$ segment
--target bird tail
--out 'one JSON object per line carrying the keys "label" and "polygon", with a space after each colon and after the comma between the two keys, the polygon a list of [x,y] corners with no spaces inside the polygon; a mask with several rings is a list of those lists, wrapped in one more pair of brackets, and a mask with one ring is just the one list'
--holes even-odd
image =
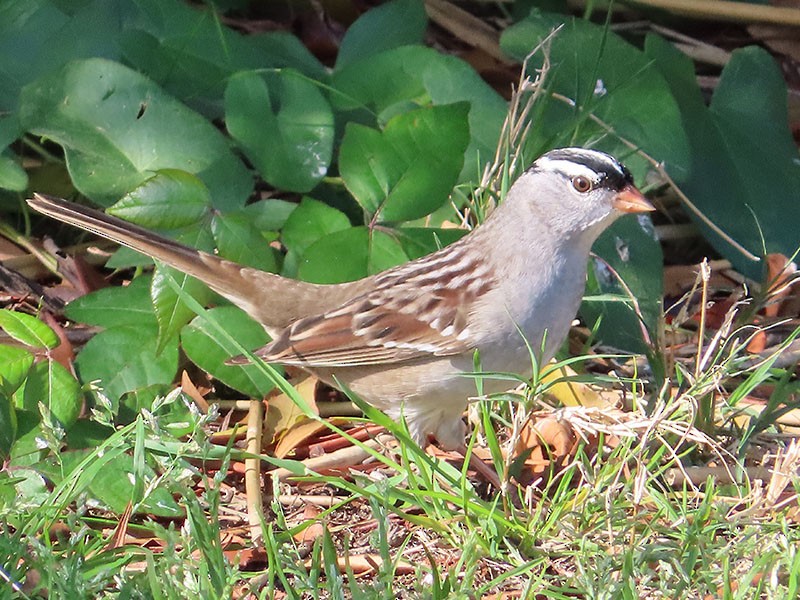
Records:
{"label": "bird tail", "polygon": [[38,212],[126,246],[164,263],[198,279],[262,322],[268,330],[286,326],[278,314],[265,320],[263,313],[263,296],[268,295],[272,288],[277,289],[283,279],[276,275],[245,267],[211,254],[192,248],[110,215],[58,198],[36,193],[33,198],[27,200],[28,204]]}
{"label": "bird tail", "polygon": [[219,268],[224,261],[218,257],[189,247],[123,220],[89,208],[57,198],[36,193],[33,198],[27,200],[28,204],[38,212],[126,246],[153,258],[199,279],[217,291],[233,284],[233,278]]}
{"label": "bird tail", "polygon": [[37,193],[26,202],[36,211],[136,250],[198,279],[243,310],[260,323],[273,337],[300,317],[319,314],[339,305],[369,288],[371,278],[338,285],[321,285],[284,278],[275,274],[244,266],[187,246],[116,217],[58,198]]}

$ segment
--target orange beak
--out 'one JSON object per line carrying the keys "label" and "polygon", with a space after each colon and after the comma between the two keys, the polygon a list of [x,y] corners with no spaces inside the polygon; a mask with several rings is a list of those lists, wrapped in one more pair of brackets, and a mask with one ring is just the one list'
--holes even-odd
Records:
{"label": "orange beak", "polygon": [[637,188],[632,185],[626,185],[616,196],[612,201],[612,205],[615,209],[625,213],[636,213],[641,212],[654,211],[655,207],[649,202]]}

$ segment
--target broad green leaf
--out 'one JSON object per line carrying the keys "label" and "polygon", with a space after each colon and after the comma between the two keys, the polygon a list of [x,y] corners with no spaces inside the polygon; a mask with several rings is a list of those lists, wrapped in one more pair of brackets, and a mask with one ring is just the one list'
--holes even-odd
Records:
{"label": "broad green leaf", "polygon": [[8,456],[16,439],[17,427],[16,410],[10,397],[6,392],[0,389],[0,456],[3,460]]}
{"label": "broad green leaf", "polygon": [[153,259],[145,255],[124,246],[120,246],[110,257],[106,262],[105,266],[110,269],[124,269],[134,267],[146,267],[153,264]]}
{"label": "broad green leaf", "polygon": [[229,260],[265,271],[274,272],[278,271],[278,263],[275,251],[254,224],[247,214],[239,212],[234,214],[215,214],[211,222],[211,230],[220,254]]}
{"label": "broad green leaf", "polygon": [[253,61],[247,68],[288,68],[298,71],[311,79],[325,80],[328,70],[297,37],[286,32],[279,31],[249,35],[244,38],[246,44],[253,50]]}
{"label": "broad green leaf", "polygon": [[107,209],[108,213],[148,228],[170,230],[198,223],[211,210],[211,199],[207,188],[201,180],[188,172],[174,169],[163,169]]}
{"label": "broad green leaf", "polygon": [[242,311],[232,306],[213,308],[205,314],[198,316],[181,331],[182,347],[189,358],[198,366],[230,387],[253,397],[264,397],[273,387],[270,378],[263,374],[258,366],[250,364],[230,366],[224,364],[226,360],[239,353],[237,349],[229,345],[223,337],[221,340],[208,320],[212,319],[233,336],[241,346],[254,350],[266,344],[270,337]]}
{"label": "broad green leaf", "polygon": [[242,212],[246,214],[256,228],[261,232],[274,231],[278,231],[283,228],[289,216],[295,209],[298,205],[294,202],[276,199],[267,199],[257,201],[247,205]]}
{"label": "broad green leaf", "polygon": [[[16,439],[11,450],[10,463],[16,469],[21,467],[36,466],[42,461],[43,455],[40,440],[43,436],[40,412],[38,406],[35,412],[20,409],[16,407]],[[12,398],[13,404],[19,404],[18,399]]]}
{"label": "broad green leaf", "polygon": [[158,400],[158,411],[157,415],[159,427],[176,437],[186,435],[192,432],[194,419],[191,415],[188,405],[190,401],[183,393],[169,396],[174,400],[165,406],[162,401],[175,390],[174,384],[153,384],[138,388],[123,395],[119,402],[119,411],[114,421],[121,423],[132,423],[144,411],[153,412]]}
{"label": "broad green leaf", "polygon": [[146,324],[134,326],[115,327],[95,335],[84,347],[75,361],[76,369],[83,383],[98,380],[100,386],[112,401],[118,400],[124,393],[154,384],[166,384],[171,383],[176,374],[178,357],[177,338],[167,341],[161,350],[157,352],[157,327]]}
{"label": "broad green leaf", "polygon": [[167,395],[173,388],[172,384],[157,383],[139,387],[124,394],[119,401],[119,410],[115,420],[121,423],[132,423],[143,410],[152,411],[154,403],[156,399]]}
{"label": "broad green leaf", "polygon": [[347,216],[338,210],[310,197],[305,197],[287,219],[281,233],[282,240],[289,250],[301,255],[307,247],[322,237],[333,232],[349,228],[351,224]]}
{"label": "broad green leaf", "polygon": [[[16,484],[21,481],[16,475],[12,476],[9,470],[0,473],[0,513],[9,514],[9,509],[19,510],[18,503],[15,502],[17,494],[16,491]],[[0,445],[0,456],[5,457],[5,453]],[[10,574],[7,570],[6,574]]]}
{"label": "broad green leaf", "polygon": [[[619,136],[627,139],[659,161],[677,168],[684,168],[688,163],[688,148],[677,105],[666,82],[647,56],[607,28],[584,20],[539,12],[509,28],[501,36],[501,49],[518,60],[522,60],[557,26],[564,23],[563,29],[556,34],[548,53],[551,64],[544,82],[547,91],[568,98],[567,102],[548,96],[534,112],[536,126],[532,128],[529,145],[531,157],[555,146],[589,144],[623,158],[634,173],[643,170],[644,160],[630,154],[629,149],[601,126],[591,119],[592,115],[600,118]],[[531,74],[542,67],[542,53],[537,53],[527,65]]]}
{"label": "broad green leaf", "polygon": [[341,68],[364,58],[396,47],[422,43],[427,23],[427,18],[422,0],[393,0],[370,10],[365,13],[349,27],[342,41],[337,55],[336,68]]}
{"label": "broad green leaf", "polygon": [[[778,67],[766,51],[753,47],[735,51],[722,73],[720,81],[708,108],[696,82],[692,62],[670,44],[655,36],[648,36],[646,50],[667,79],[680,106],[684,127],[690,139],[692,162],[688,169],[680,170],[667,167],[682,189],[707,217],[753,253],[778,252],[791,257],[800,244],[796,224],[800,219],[800,210],[796,190],[800,188],[800,157],[788,126],[785,83]],[[749,260],[697,220],[710,242],[743,273],[760,280],[763,265]]]}
{"label": "broad green leaf", "polygon": [[[605,344],[630,352],[644,352],[648,349],[641,327],[646,328],[652,341],[656,343],[659,333],[658,324],[662,314],[663,278],[663,255],[650,216],[626,217],[611,226],[596,242],[592,250],[602,258],[591,261],[586,294],[590,296],[613,294],[620,296],[621,301],[585,301],[579,313],[591,328],[599,317],[602,321],[596,335]],[[617,275],[621,278],[637,300],[644,322],[639,321],[625,288],[619,283]]]}
{"label": "broad green leaf", "polygon": [[120,64],[99,58],[72,62],[26,86],[21,95],[20,121],[30,133],[48,137],[63,146],[71,176],[77,189],[105,207],[134,189],[160,169],[180,169],[196,175],[207,185],[215,206],[221,210],[241,207],[252,189],[252,181],[242,163],[231,151],[225,138],[213,125],[166,93],[146,77]]}
{"label": "broad green leaf", "polygon": [[173,287],[173,282],[184,292],[196,299],[202,305],[206,304],[212,297],[212,293],[205,284],[175,269],[163,266],[158,267],[154,273],[150,292],[156,319],[159,325],[159,350],[163,344],[169,343],[185,324],[189,322],[196,314],[182,301]]}
{"label": "broad green leaf", "polygon": [[[116,0],[98,0],[76,3],[71,6],[49,0],[4,0],[0,5],[0,114],[17,108],[19,91],[26,84],[43,75],[59,68],[71,60],[93,57],[118,58],[120,30],[130,3]],[[90,22],[91,32],[86,30]]]}
{"label": "broad green leaf", "polygon": [[53,416],[67,429],[76,421],[80,413],[82,405],[82,398],[80,392],[80,386],[73,376],[60,364],[52,360],[45,360],[35,364],[29,372],[22,389],[22,404],[20,408],[35,413],[39,413],[39,403],[43,404],[50,409]]}
{"label": "broad green leaf", "polygon": [[[129,502],[135,500],[133,479],[136,475],[132,455],[125,453],[120,453],[106,461],[93,477],[86,490],[90,497],[94,498],[114,512],[120,514],[124,512]],[[147,481],[143,487],[149,491],[148,495],[141,503],[137,512],[168,518],[180,517],[184,513],[164,486],[153,486],[149,484],[158,476],[149,465],[145,464],[141,470]],[[65,452],[61,455],[63,470],[68,473],[76,468],[86,457],[90,450],[73,450]]]}
{"label": "broad green leaf", "polygon": [[15,112],[10,114],[0,114],[0,148],[5,148],[11,144],[22,135],[23,131]]}
{"label": "broad green leaf", "polygon": [[22,192],[26,190],[28,185],[28,176],[25,170],[12,158],[6,155],[0,155],[0,188],[16,192]]}
{"label": "broad green leaf", "polygon": [[10,397],[24,381],[34,361],[33,355],[25,349],[6,345],[0,345],[0,391]]}
{"label": "broad green leaf", "polygon": [[402,246],[406,255],[412,260],[426,255],[436,251],[463,237],[467,232],[466,230],[454,228],[443,229],[439,228],[416,227],[393,229],[393,234]]}
{"label": "broad green leaf", "polygon": [[330,94],[331,101],[342,110],[351,110],[364,107],[378,115],[379,124],[384,124],[392,117],[420,106],[450,104],[463,101],[470,102],[469,119],[470,140],[458,182],[474,181],[479,175],[484,163],[494,155],[507,108],[505,100],[484,81],[469,64],[455,57],[442,54],[430,48],[419,46],[407,46],[386,51],[352,63],[344,68],[337,68],[333,75],[334,92]]}
{"label": "broad green leaf", "polygon": [[272,32],[244,35],[220,24],[218,11],[171,0],[136,0],[137,19],[128,21],[120,43],[127,63],[148,75],[171,94],[212,119],[223,117],[223,95],[228,79],[236,72],[249,69],[293,68],[312,78],[320,79],[325,77],[325,68],[297,38],[286,32]]}
{"label": "broad green leaf", "polygon": [[327,235],[313,244],[303,253],[298,272],[299,278],[316,283],[336,283],[356,280],[382,271],[407,261],[408,257],[403,251],[401,244],[391,235],[380,230],[371,230],[366,227],[354,227]]}
{"label": "broad green leaf", "polygon": [[[208,287],[196,279],[182,272],[170,267],[159,265],[153,276],[150,292],[154,311],[159,327],[159,349],[163,343],[168,343],[179,333],[180,329],[194,317],[194,312],[182,301],[174,288],[173,283],[184,292],[195,298],[202,305],[206,304],[212,297],[212,293]],[[205,229],[196,228],[187,231],[179,237],[181,242],[193,247],[208,250],[214,245],[209,232]]]}
{"label": "broad green leaf", "polygon": [[34,510],[46,505],[50,495],[48,484],[40,473],[38,466],[31,468],[20,468],[13,471],[16,495],[13,506],[14,510],[20,512],[30,509]]}
{"label": "broad green leaf", "polygon": [[77,421],[68,431],[66,437],[67,446],[72,449],[91,449],[97,447],[110,437],[114,432],[113,428],[101,424],[96,421],[84,418]]}
{"label": "broad green leaf", "polygon": [[23,344],[36,348],[52,349],[58,346],[60,342],[54,331],[44,323],[35,317],[23,313],[15,312],[5,309],[0,309],[0,326],[9,336]]}
{"label": "broad green leaf", "polygon": [[469,130],[467,120],[468,104],[458,104],[424,108],[399,115],[390,120],[383,132],[353,123],[348,125],[341,147],[339,161],[340,171],[347,187],[365,211],[369,221],[389,222],[410,220],[423,217],[445,204],[461,170],[464,154],[469,141]]}
{"label": "broad green leaf", "polygon": [[68,318],[80,322],[101,327],[134,326],[141,324],[148,326],[156,326],[150,294],[151,276],[141,276],[136,278],[126,287],[110,287],[101,289],[71,301],[64,310]]}
{"label": "broad green leaf", "polygon": [[243,72],[231,78],[225,91],[225,112],[227,129],[266,181],[279,188],[291,191],[305,192],[311,190],[326,175],[332,156],[334,132],[333,114],[327,101],[316,85],[308,81],[298,72],[288,69],[269,73]]}

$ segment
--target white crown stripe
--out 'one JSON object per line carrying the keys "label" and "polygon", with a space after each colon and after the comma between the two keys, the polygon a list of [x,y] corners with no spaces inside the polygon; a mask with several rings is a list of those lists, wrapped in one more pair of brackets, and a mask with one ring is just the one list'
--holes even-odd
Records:
{"label": "white crown stripe", "polygon": [[563,159],[557,159],[543,158],[538,160],[536,164],[541,167],[553,171],[558,171],[571,178],[582,176],[594,181],[600,180],[600,174],[590,167],[567,160]]}

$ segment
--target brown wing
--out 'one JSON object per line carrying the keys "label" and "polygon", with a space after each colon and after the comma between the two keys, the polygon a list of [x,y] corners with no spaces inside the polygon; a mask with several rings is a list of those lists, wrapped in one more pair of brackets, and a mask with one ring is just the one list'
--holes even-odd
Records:
{"label": "brown wing", "polygon": [[420,260],[387,272],[376,279],[374,290],[350,301],[335,310],[298,320],[270,344],[259,351],[258,355],[270,362],[312,367],[341,367],[392,363],[428,356],[441,356],[459,354],[470,350],[469,319],[475,301],[491,287],[483,261],[469,258],[457,244]]}

